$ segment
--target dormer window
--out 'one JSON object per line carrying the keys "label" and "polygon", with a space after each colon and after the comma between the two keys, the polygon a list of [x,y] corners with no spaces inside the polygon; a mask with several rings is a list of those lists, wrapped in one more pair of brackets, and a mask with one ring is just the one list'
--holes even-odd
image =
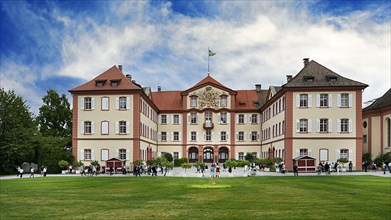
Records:
{"label": "dormer window", "polygon": [[111,86],[118,86],[120,82],[120,80],[110,80],[111,84]]}
{"label": "dormer window", "polygon": [[337,76],[331,75],[326,75],[326,77],[327,81],[332,82],[336,82],[337,80]]}
{"label": "dormer window", "polygon": [[246,103],[244,102],[239,102],[239,106],[246,106]]}
{"label": "dormer window", "polygon": [[97,80],[96,82],[95,80],[95,85],[96,87],[100,87],[104,86],[104,85],[106,81],[107,80]]}
{"label": "dormer window", "polygon": [[314,77],[312,76],[304,76],[304,80],[307,82],[314,82]]}

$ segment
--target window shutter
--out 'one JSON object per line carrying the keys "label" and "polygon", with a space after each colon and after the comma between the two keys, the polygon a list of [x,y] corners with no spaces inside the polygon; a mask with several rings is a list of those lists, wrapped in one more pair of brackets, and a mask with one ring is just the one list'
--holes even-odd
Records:
{"label": "window shutter", "polygon": [[191,122],[191,117],[189,112],[187,115],[188,120],[188,124],[192,123]]}
{"label": "window shutter", "polygon": [[312,149],[308,149],[308,156],[312,157]]}
{"label": "window shutter", "polygon": [[311,133],[312,131],[312,119],[308,119],[308,133]]}
{"label": "window shutter", "polygon": [[116,110],[119,110],[119,97],[116,97]]}
{"label": "window shutter", "polygon": [[91,134],[94,134],[95,129],[94,122],[95,121],[91,121]]}
{"label": "window shutter", "polygon": [[120,122],[116,121],[115,126],[115,133],[118,134],[119,134],[119,123]]}
{"label": "window shutter", "polygon": [[84,110],[84,98],[82,95],[80,98],[80,109],[83,110]]}
{"label": "window shutter", "polygon": [[95,160],[94,157],[94,150],[92,148],[91,153],[91,160]]}
{"label": "window shutter", "polygon": [[161,132],[159,132],[159,140],[161,141],[162,140],[161,137],[161,135],[162,137]]}
{"label": "window shutter", "polygon": [[229,138],[229,132],[226,132],[226,139],[228,142]]}
{"label": "window shutter", "polygon": [[161,115],[159,115],[158,118],[158,124],[161,124]]}
{"label": "window shutter", "polygon": [[316,119],[316,132],[318,132],[319,134],[320,130],[320,119]]}
{"label": "window shutter", "polygon": [[239,115],[237,114],[235,115],[236,119],[236,124],[240,123],[239,122]]}
{"label": "window shutter", "polygon": [[198,118],[199,116],[196,112],[196,123],[198,123]]}
{"label": "window shutter", "polygon": [[203,132],[204,137],[204,141],[206,141],[206,132]]}
{"label": "window shutter", "polygon": [[239,153],[236,153],[236,160],[240,159],[239,158]]}
{"label": "window shutter", "polygon": [[236,140],[239,140],[239,135],[237,131],[236,134]]}
{"label": "window shutter", "polygon": [[250,113],[248,116],[248,121],[250,125],[252,122],[252,117]]}
{"label": "window shutter", "polygon": [[115,158],[119,158],[119,150],[118,149],[114,152],[116,152],[115,157]]}
{"label": "window shutter", "polygon": [[300,132],[300,121],[298,118],[296,121],[296,132]]}
{"label": "window shutter", "polygon": [[80,151],[79,158],[80,160],[84,160],[84,149],[81,149]]}
{"label": "window shutter", "polygon": [[170,121],[171,117],[170,115],[166,115],[166,124],[169,125],[171,120]]}
{"label": "window shutter", "polygon": [[178,119],[179,124],[181,124],[181,114],[180,116],[179,114]]}
{"label": "window shutter", "polygon": [[182,140],[181,136],[181,132],[179,132],[178,136],[179,134],[178,139],[180,142]]}
{"label": "window shutter", "polygon": [[126,134],[129,134],[130,132],[129,125],[129,121],[126,121]]}
{"label": "window shutter", "polygon": [[170,141],[173,141],[174,139],[174,132],[169,132],[170,134]]}
{"label": "window shutter", "polygon": [[130,98],[128,97],[126,97],[126,109],[129,110],[130,108]]}
{"label": "window shutter", "polygon": [[353,99],[352,98],[352,94],[349,94],[349,107],[352,107],[352,103]]}
{"label": "window shutter", "polygon": [[337,94],[337,107],[341,107],[341,94]]}
{"label": "window shutter", "polygon": [[320,94],[317,94],[316,97],[316,107],[320,107]]}
{"label": "window shutter", "polygon": [[218,141],[221,141],[221,132],[218,132]]}
{"label": "window shutter", "polygon": [[221,122],[221,116],[219,112],[218,114],[218,124],[222,123]]}
{"label": "window shutter", "polygon": [[332,94],[329,94],[328,97],[328,107],[332,107]]}
{"label": "window shutter", "polygon": [[212,132],[211,135],[211,141],[214,141],[214,132]]}
{"label": "window shutter", "polygon": [[337,161],[340,157],[340,150],[338,148],[336,151],[336,159]]}
{"label": "window shutter", "polygon": [[341,120],[339,119],[337,119],[337,132],[341,132]]}
{"label": "window shutter", "polygon": [[260,138],[260,132],[257,132],[257,140],[261,139]]}
{"label": "window shutter", "polygon": [[126,160],[129,160],[129,149],[126,149]]}
{"label": "window shutter", "polygon": [[246,124],[247,117],[245,113],[243,116],[243,119],[244,117],[243,123]]}
{"label": "window shutter", "polygon": [[332,119],[329,119],[328,122],[328,132],[331,133],[332,131]]}
{"label": "window shutter", "polygon": [[353,161],[353,150],[350,149],[349,152],[349,158],[347,158],[351,161]]}
{"label": "window shutter", "polygon": [[199,140],[198,133],[197,131],[196,133],[196,141],[198,141]]}
{"label": "window shutter", "polygon": [[93,98],[91,98],[91,110],[94,110],[95,108],[95,99]]}
{"label": "window shutter", "polygon": [[311,108],[312,106],[312,96],[310,93],[308,96],[308,107]]}
{"label": "window shutter", "polygon": [[226,119],[228,125],[230,122],[230,113],[227,113],[227,121]]}
{"label": "window shutter", "polygon": [[191,132],[188,132],[188,141],[191,141]]}
{"label": "window shutter", "polygon": [[178,152],[178,158],[182,158],[182,153],[180,152]]}
{"label": "window shutter", "polygon": [[296,108],[299,108],[300,106],[300,96],[298,93],[296,96]]}
{"label": "window shutter", "polygon": [[349,129],[348,127],[348,129],[350,133],[351,133],[353,129],[352,120],[353,119],[349,119],[348,122]]}
{"label": "window shutter", "polygon": [[80,134],[84,134],[84,121],[81,121],[80,126]]}
{"label": "window shutter", "polygon": [[299,157],[300,155],[300,150],[298,149],[296,149],[296,157]]}

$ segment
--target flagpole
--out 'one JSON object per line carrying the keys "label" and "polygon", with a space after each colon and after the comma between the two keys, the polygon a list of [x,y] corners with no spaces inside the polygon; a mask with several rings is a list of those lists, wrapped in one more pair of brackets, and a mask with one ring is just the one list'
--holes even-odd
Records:
{"label": "flagpole", "polygon": [[208,77],[210,73],[209,72],[209,56],[210,58],[209,53],[209,46],[208,49]]}

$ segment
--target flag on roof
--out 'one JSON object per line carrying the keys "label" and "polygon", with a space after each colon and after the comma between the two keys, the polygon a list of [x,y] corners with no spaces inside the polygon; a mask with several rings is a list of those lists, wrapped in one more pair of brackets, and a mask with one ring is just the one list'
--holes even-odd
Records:
{"label": "flag on roof", "polygon": [[209,56],[213,56],[217,54],[216,53],[211,51],[210,49],[209,52]]}

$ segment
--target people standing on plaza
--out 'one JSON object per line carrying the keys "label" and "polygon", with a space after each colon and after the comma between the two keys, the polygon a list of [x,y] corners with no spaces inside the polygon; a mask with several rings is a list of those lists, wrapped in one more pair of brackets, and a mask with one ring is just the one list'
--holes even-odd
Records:
{"label": "people standing on plaza", "polygon": [[330,175],[331,174],[330,171],[330,165],[328,163],[327,161],[324,167],[326,174],[326,175]]}
{"label": "people standing on plaza", "polygon": [[353,165],[351,160],[349,163],[349,172],[352,172],[352,169]]}
{"label": "people standing on plaza", "polygon": [[44,172],[43,173],[44,167],[44,165],[42,165],[41,168],[41,178],[43,176]]}
{"label": "people standing on plaza", "polygon": [[111,165],[109,168],[109,173],[111,177],[113,174],[113,167]]}
{"label": "people standing on plaza", "polygon": [[386,174],[386,170],[387,166],[384,162],[382,162],[382,166],[383,174]]}
{"label": "people standing on plaza", "polygon": [[298,167],[296,163],[295,163],[293,167],[294,175],[294,176],[298,176]]}
{"label": "people standing on plaza", "polygon": [[96,167],[96,177],[99,173],[101,168],[99,163]]}
{"label": "people standing on plaza", "polygon": [[20,167],[18,171],[20,176],[21,179],[22,177],[24,172],[23,168]]}
{"label": "people standing on plaza", "polygon": [[34,168],[32,167],[30,167],[30,177],[33,177],[34,179]]}
{"label": "people standing on plaza", "polygon": [[17,169],[17,177],[19,177],[20,173],[20,166],[18,166]]}
{"label": "people standing on plaza", "polygon": [[43,176],[46,177],[47,172],[47,168],[48,167],[44,166],[43,171]]}
{"label": "people standing on plaza", "polygon": [[322,169],[322,165],[320,162],[317,167],[317,172],[318,176],[321,175]]}
{"label": "people standing on plaza", "polygon": [[215,174],[213,173],[215,173],[215,169],[214,164],[212,164],[210,170],[210,177],[213,178],[214,178]]}
{"label": "people standing on plaza", "polygon": [[216,177],[220,177],[220,167],[217,162],[216,167]]}
{"label": "people standing on plaza", "polygon": [[363,165],[364,171],[367,172],[367,170],[368,166],[366,162],[364,160]]}
{"label": "people standing on plaza", "polygon": [[72,174],[73,170],[73,168],[71,164],[69,166],[69,173]]}

